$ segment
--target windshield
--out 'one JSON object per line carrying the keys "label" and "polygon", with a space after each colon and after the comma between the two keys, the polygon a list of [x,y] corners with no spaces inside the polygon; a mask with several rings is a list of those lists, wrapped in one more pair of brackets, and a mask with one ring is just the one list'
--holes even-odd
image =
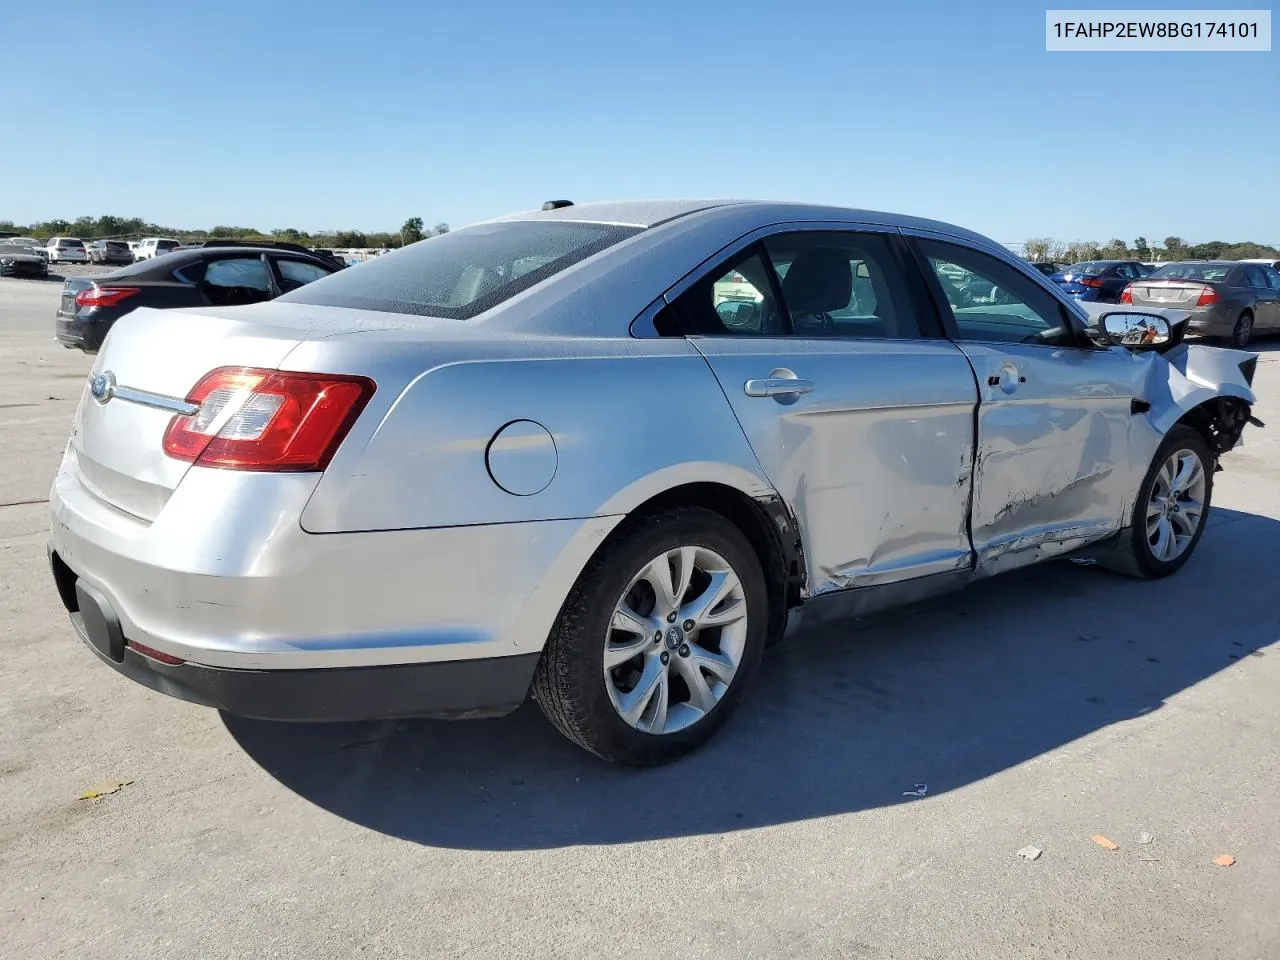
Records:
{"label": "windshield", "polygon": [[1100,274],[1108,268],[1112,264],[1104,261],[1087,261],[1071,265],[1064,269],[1061,273],[1073,275],[1095,275]]}
{"label": "windshield", "polygon": [[378,311],[468,320],[576,263],[639,232],[639,228],[605,224],[552,221],[509,221],[481,225],[444,234],[371,260],[354,269],[333,274],[280,298],[281,302],[341,306]]}
{"label": "windshield", "polygon": [[1166,279],[1205,281],[1223,281],[1232,270],[1233,264],[1205,263],[1203,264],[1169,264],[1158,269],[1149,275],[1149,280]]}

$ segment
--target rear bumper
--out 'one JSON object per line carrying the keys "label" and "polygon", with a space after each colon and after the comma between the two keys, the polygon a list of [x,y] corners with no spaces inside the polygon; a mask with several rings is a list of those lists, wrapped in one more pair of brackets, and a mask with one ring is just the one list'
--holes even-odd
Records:
{"label": "rear bumper", "polygon": [[[120,512],[86,486],[70,447],[50,493],[51,519],[49,546],[60,594],[83,636],[98,636],[92,646],[119,671],[166,693],[254,716],[318,716],[312,707],[271,706],[280,691],[307,691],[304,703],[332,683],[352,705],[325,708],[324,718],[500,712],[521,702],[534,665],[567,595],[590,556],[621,517],[337,534],[309,534],[297,521],[318,480],[315,474],[257,474],[192,467],[150,523]],[[129,647],[141,645],[185,663],[167,667]],[[349,689],[370,692],[365,702],[344,692]],[[299,673],[298,679],[270,680],[282,673]],[[92,628],[98,620],[118,627]],[[82,593],[94,599],[82,607]]]}
{"label": "rear bumper", "polygon": [[58,341],[68,348],[80,349],[89,352],[96,352],[100,349],[110,327],[110,323],[70,316],[60,312],[55,315],[55,336]]}
{"label": "rear bumper", "polygon": [[192,703],[258,719],[315,722],[357,721],[414,717],[473,717],[503,715],[519,707],[526,697],[539,654],[535,653],[495,658],[354,668],[275,670],[227,669],[188,663],[163,663],[131,645],[110,602],[101,592],[79,581],[50,549],[54,578],[77,635],[103,662],[125,676],[153,690]]}
{"label": "rear bumper", "polygon": [[1213,306],[1188,310],[1191,314],[1188,320],[1188,333],[1216,336],[1230,336],[1233,332],[1236,317],[1225,304],[1218,304]]}

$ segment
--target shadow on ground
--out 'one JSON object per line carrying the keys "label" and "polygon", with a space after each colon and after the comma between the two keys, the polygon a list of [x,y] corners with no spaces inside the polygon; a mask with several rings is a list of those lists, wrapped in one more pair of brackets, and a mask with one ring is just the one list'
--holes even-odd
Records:
{"label": "shadow on ground", "polygon": [[736,830],[910,802],[902,793],[924,782],[931,797],[979,780],[1110,725],[1160,709],[1166,699],[1248,656],[1257,656],[1280,635],[1274,585],[1280,581],[1280,522],[1252,515],[1216,509],[1196,556],[1178,575],[1160,582],[1139,582],[1062,562],[995,578],[942,601],[784,644],[768,656],[756,686],[733,720],[705,750],[665,768],[637,771],[604,764],[558,737],[531,703],[507,718],[485,721],[384,723],[304,726],[223,717],[229,730],[251,757],[287,787],[321,807],[368,828],[423,844],[456,848],[525,849],[620,842]]}

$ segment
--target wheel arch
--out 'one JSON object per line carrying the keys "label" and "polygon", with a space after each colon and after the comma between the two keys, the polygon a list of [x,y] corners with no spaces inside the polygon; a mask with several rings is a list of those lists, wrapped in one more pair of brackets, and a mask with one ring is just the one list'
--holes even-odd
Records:
{"label": "wheel arch", "polygon": [[788,610],[799,605],[806,568],[799,528],[789,508],[770,486],[761,492],[757,483],[740,485],[722,478],[715,480],[688,480],[664,487],[630,506],[626,517],[596,549],[602,549],[616,538],[626,535],[630,527],[629,521],[676,507],[698,506],[718,514],[734,525],[748,540],[761,564],[768,585],[770,614],[768,636],[770,644],[780,639],[786,626]]}
{"label": "wheel arch", "polygon": [[1174,426],[1183,425],[1193,428],[1204,437],[1215,460],[1224,453],[1232,449],[1239,441],[1244,428],[1251,416],[1251,404],[1243,397],[1232,395],[1215,395],[1198,403],[1184,412],[1163,432],[1167,434]]}

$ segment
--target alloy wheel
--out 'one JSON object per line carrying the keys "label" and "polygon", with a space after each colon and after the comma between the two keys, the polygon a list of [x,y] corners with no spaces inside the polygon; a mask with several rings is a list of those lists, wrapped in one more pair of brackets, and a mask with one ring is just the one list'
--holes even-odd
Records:
{"label": "alloy wheel", "polygon": [[1172,452],[1157,474],[1152,486],[1146,513],[1146,537],[1155,560],[1169,563],[1181,556],[1191,543],[1203,520],[1207,478],[1204,465],[1198,455],[1190,449],[1181,448]]}
{"label": "alloy wheel", "polygon": [[1252,317],[1246,314],[1242,314],[1237,321],[1233,333],[1232,342],[1234,347],[1241,348],[1247,345],[1251,338],[1253,322]]}
{"label": "alloy wheel", "polygon": [[605,640],[604,678],[613,707],[626,724],[642,732],[657,735],[673,733],[692,726],[712,711],[729,689],[740,667],[747,641],[747,604],[741,580],[730,564],[716,552],[699,546],[680,546],[656,556],[635,575],[614,608]]}

